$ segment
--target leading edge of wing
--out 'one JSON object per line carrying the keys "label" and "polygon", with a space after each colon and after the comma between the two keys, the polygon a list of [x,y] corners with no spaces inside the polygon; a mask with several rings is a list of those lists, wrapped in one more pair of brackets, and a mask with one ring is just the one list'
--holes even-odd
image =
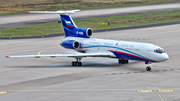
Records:
{"label": "leading edge of wing", "polygon": [[7,58],[12,58],[23,57],[21,58],[25,57],[23,58],[28,57],[32,57],[36,58],[45,57],[53,57],[51,58],[58,57],[116,57],[113,53],[109,52],[100,52],[86,53],[82,53],[76,52],[78,53],[72,53],[58,54],[54,54],[40,55],[26,55],[12,56],[4,56]]}

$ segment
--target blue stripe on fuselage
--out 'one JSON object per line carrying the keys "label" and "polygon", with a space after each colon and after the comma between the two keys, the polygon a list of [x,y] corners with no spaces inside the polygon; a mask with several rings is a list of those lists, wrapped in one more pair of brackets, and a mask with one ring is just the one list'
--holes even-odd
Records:
{"label": "blue stripe on fuselage", "polygon": [[[121,53],[120,54],[116,52],[112,52],[117,56],[115,57],[120,57],[120,55],[126,56],[123,58],[127,58],[128,57],[134,60],[145,60],[145,61],[149,60],[147,61],[157,62],[153,60],[145,57],[136,53],[130,51],[125,49],[120,48],[113,46],[103,46],[99,45],[101,46],[90,46],[80,47],[83,48],[91,48],[98,47],[102,47],[115,48],[129,53],[130,54],[134,55],[135,56],[130,56],[125,53],[123,53],[125,54]],[[143,58],[144,58],[145,59],[143,59]]]}

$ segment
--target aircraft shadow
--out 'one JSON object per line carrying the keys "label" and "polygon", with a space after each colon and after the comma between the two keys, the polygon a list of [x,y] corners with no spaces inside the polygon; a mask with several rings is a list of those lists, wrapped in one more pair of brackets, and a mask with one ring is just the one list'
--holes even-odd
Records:
{"label": "aircraft shadow", "polygon": [[[116,62],[112,62],[112,61],[108,63],[106,62],[107,63],[97,62],[84,62],[83,61],[82,66],[72,66],[70,62],[63,62],[59,63],[59,62],[51,64],[45,65],[39,65],[25,66],[27,65],[21,66],[14,66],[10,67],[10,68],[14,67],[12,68],[99,68],[112,67],[110,68],[115,67],[119,67],[126,66],[124,67],[130,68],[131,67],[127,67],[129,64],[134,64],[138,62],[132,62],[128,64],[124,64],[120,64]],[[132,70],[133,68],[133,67],[131,68]]]}

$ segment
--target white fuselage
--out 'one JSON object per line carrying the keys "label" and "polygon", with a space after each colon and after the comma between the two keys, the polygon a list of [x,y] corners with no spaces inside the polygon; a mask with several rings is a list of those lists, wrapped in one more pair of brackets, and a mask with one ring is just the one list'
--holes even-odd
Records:
{"label": "white fuselage", "polygon": [[75,40],[82,44],[81,45],[80,48],[76,49],[75,50],[79,52],[93,53],[94,52],[111,52],[116,56],[115,58],[131,60],[149,61],[152,62],[160,62],[165,61],[169,58],[167,54],[164,52],[159,53],[155,52],[156,49],[160,49],[163,50],[162,48],[156,45],[151,44],[147,43],[135,42],[124,41],[116,40],[109,40],[101,39],[87,38],[69,37],[67,37],[63,39],[63,41],[68,40]]}

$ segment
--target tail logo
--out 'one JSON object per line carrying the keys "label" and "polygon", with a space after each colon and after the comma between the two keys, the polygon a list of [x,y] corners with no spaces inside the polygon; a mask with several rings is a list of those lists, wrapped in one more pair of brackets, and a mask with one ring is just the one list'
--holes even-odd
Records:
{"label": "tail logo", "polygon": [[67,28],[68,27],[73,27],[72,23],[70,21],[66,21]]}

